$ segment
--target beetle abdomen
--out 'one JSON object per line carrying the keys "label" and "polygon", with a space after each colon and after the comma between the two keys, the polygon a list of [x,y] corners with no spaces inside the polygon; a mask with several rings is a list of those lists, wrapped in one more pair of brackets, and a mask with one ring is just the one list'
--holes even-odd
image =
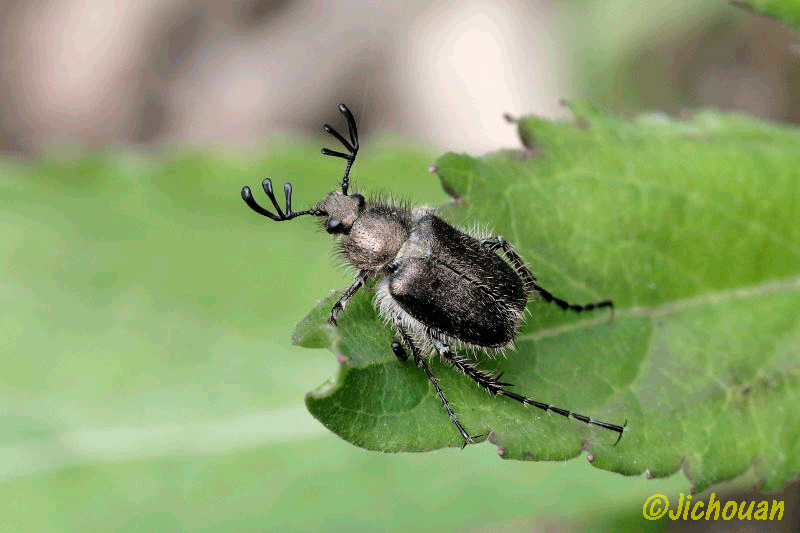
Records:
{"label": "beetle abdomen", "polygon": [[397,257],[394,271],[389,274],[389,293],[408,314],[425,325],[463,342],[485,347],[501,347],[507,345],[514,337],[528,298],[522,279],[509,264],[474,238],[456,229],[434,215],[426,215],[418,221],[412,234],[418,248],[427,252],[423,257]]}

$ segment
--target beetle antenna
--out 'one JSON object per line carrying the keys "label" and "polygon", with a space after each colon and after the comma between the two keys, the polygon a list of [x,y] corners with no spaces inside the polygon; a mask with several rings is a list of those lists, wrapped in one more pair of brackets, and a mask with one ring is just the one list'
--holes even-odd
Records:
{"label": "beetle antenna", "polygon": [[356,157],[359,147],[359,142],[357,129],[355,120],[351,112],[345,104],[339,104],[338,109],[345,117],[348,125],[350,141],[347,140],[331,126],[328,123],[323,126],[324,131],[334,136],[347,150],[349,154],[344,153],[331,150],[327,148],[322,148],[321,153],[325,155],[344,158],[347,162],[341,186],[343,195],[347,195],[349,184],[349,174]]}
{"label": "beetle antenna", "polygon": [[277,215],[264,208],[255,201],[249,186],[242,187],[241,195],[246,204],[254,211],[275,221],[279,221],[290,220],[296,217],[303,215],[326,216],[326,212],[317,208],[296,212],[292,211],[291,205],[292,187],[290,183],[285,183],[284,188],[286,208],[286,214],[282,211],[275,197],[270,178],[265,178],[262,183],[262,187],[277,212]]}

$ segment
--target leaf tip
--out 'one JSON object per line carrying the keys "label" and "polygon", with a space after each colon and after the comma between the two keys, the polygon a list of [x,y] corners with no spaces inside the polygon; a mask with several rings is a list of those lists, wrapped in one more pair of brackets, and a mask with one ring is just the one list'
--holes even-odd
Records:
{"label": "leaf tip", "polygon": [[310,348],[323,348],[336,346],[340,340],[340,335],[336,328],[323,319],[330,307],[330,300],[336,296],[334,295],[320,301],[315,308],[304,317],[297,325],[292,335],[292,344]]}

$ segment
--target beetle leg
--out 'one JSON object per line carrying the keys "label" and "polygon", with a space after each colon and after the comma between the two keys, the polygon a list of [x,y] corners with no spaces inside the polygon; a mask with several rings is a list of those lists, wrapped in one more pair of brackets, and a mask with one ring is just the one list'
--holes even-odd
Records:
{"label": "beetle leg", "polygon": [[507,241],[501,236],[484,239],[479,242],[492,251],[496,251],[502,249],[523,279],[526,286],[530,290],[538,292],[547,302],[551,302],[556,304],[563,309],[578,312],[593,310],[597,308],[608,307],[613,308],[614,304],[611,300],[604,300],[587,304],[581,305],[572,304],[554,295],[536,283],[536,279],[517,253]]}
{"label": "beetle leg", "polygon": [[483,239],[479,243],[494,252],[501,248],[508,257],[519,274],[523,277],[526,287],[530,288],[535,286],[535,278],[530,270],[521,258],[507,241],[501,236]]}
{"label": "beetle leg", "polygon": [[477,383],[491,394],[509,397],[525,405],[531,405],[549,412],[554,412],[563,416],[576,419],[588,424],[599,426],[619,433],[618,443],[625,427],[605,422],[558,407],[525,397],[503,388],[511,384],[499,382],[496,377],[488,372],[479,369],[468,359],[454,352],[449,345],[440,340],[435,340],[434,345],[438,354]]}
{"label": "beetle leg", "polygon": [[354,282],[344,293],[332,308],[328,320],[332,325],[336,325],[336,320],[339,313],[345,308],[357,291],[361,289],[372,274],[370,271],[363,270],[358,273]]}
{"label": "beetle leg", "polygon": [[474,363],[467,358],[453,351],[448,344],[440,340],[435,340],[434,346],[439,355],[466,375],[472,379],[491,394],[496,395],[502,394],[503,386],[513,386],[512,384],[498,381],[499,376],[495,376],[491,373],[487,371],[478,369]]}
{"label": "beetle leg", "polygon": [[400,362],[404,362],[408,360],[409,355],[401,343],[394,341],[391,345],[393,351],[396,356]]}
{"label": "beetle leg", "polygon": [[[476,437],[470,436],[458,419],[444,393],[438,383],[438,379],[434,376],[422,355],[418,347],[415,345],[413,340],[402,325],[395,323],[395,326],[403,342],[410,348],[416,364],[424,370],[435,389],[437,395],[447,412],[451,420],[458,430],[464,440],[463,449],[466,445],[474,443]],[[401,343],[393,342],[392,347],[395,354],[402,362],[408,358],[408,355]]]}

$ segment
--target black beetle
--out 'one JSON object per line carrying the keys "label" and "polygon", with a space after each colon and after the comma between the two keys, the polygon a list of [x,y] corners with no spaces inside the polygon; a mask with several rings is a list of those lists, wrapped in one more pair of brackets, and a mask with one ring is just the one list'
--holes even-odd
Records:
{"label": "black beetle", "polygon": [[399,361],[406,361],[410,350],[416,364],[425,371],[442,403],[466,444],[475,442],[459,421],[423,356],[435,352],[490,393],[618,432],[620,439],[625,427],[601,421],[519,395],[506,389],[510,384],[499,381],[499,377],[480,369],[471,361],[453,350],[453,346],[477,349],[501,350],[511,345],[518,331],[530,296],[536,294],[564,309],[578,312],[614,306],[610,299],[584,305],[571,304],[542,288],[520,257],[502,237],[478,237],[456,228],[436,215],[435,210],[425,207],[409,208],[382,201],[368,201],[359,193],[348,194],[350,171],[360,146],[354,116],[343,103],[338,108],[346,119],[349,129],[349,141],[327,123],[322,129],[340,141],[348,153],[322,149],[322,154],[346,159],[346,166],[340,190],[334,190],[311,209],[293,213],[291,206],[292,187],[288,182],[284,186],[286,213],[282,211],[275,197],[270,179],[265,179],[261,185],[278,214],[266,210],[255,201],[249,187],[242,187],[242,198],[252,210],[275,221],[286,221],[302,215],[322,217],[324,230],[338,238],[338,245],[346,261],[358,272],[354,282],[333,306],[328,321],[333,324],[355,294],[372,278],[377,278],[375,304],[383,318],[393,325],[399,338],[390,344]]}

